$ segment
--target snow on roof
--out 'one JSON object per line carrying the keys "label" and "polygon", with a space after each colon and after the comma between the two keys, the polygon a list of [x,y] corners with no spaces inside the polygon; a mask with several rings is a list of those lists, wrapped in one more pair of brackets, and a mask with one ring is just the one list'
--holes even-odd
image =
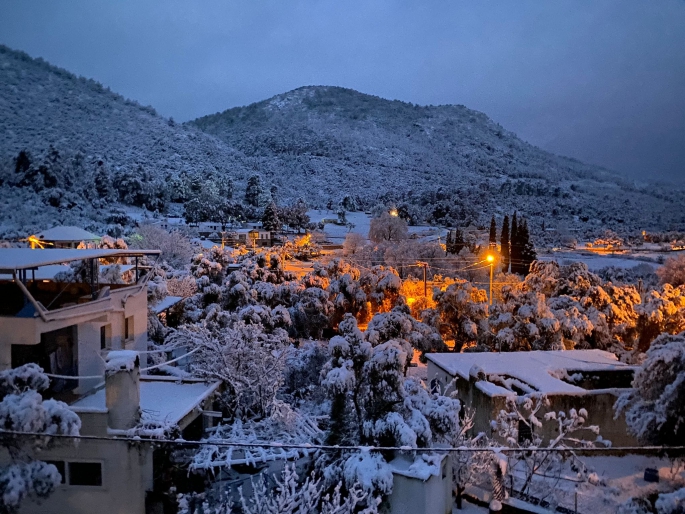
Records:
{"label": "snow on roof", "polygon": [[[570,384],[554,376],[556,371],[590,372],[595,371],[630,370],[635,368],[620,362],[614,354],[599,350],[565,350],[560,351],[531,351],[496,353],[492,352],[456,353],[427,353],[427,358],[450,375],[468,380],[471,371],[474,366],[481,368],[486,375],[492,374],[503,375],[515,378],[546,394],[587,393],[586,389]],[[485,381],[476,382],[480,390],[491,396],[512,393],[503,388]]]}
{"label": "snow on roof", "polygon": [[151,306],[152,309],[155,314],[159,314],[163,312],[173,306],[182,301],[185,298],[178,296],[171,296],[169,295],[156,304]]}
{"label": "snow on roof", "polygon": [[10,273],[15,270],[26,269],[34,269],[39,267],[86,259],[113,257],[156,255],[160,254],[160,250],[124,250],[102,249],[83,250],[75,249],[43,249],[15,248],[0,248],[0,273]]}
{"label": "snow on roof", "polygon": [[414,459],[410,459],[405,455],[400,455],[394,459],[389,463],[393,473],[405,476],[405,477],[418,479],[425,482],[432,476],[441,476],[441,466],[443,461],[447,456],[446,452],[443,454],[433,454],[435,455],[423,454],[417,455]]}
{"label": "snow on roof", "polygon": [[[140,378],[140,407],[148,420],[177,424],[194,409],[200,405],[208,396],[218,389],[220,382],[209,383],[201,382],[183,382],[155,379]],[[90,395],[84,397],[69,406],[76,412],[83,411],[106,411],[105,389],[103,388]]]}
{"label": "snow on roof", "polygon": [[73,226],[56,226],[36,234],[39,239],[49,241],[65,242],[68,241],[74,242],[98,240],[102,238],[79,227]]}

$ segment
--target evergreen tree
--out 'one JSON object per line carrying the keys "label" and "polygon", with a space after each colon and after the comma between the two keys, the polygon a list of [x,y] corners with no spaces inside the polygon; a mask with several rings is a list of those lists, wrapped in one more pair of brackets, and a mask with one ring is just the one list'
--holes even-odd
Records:
{"label": "evergreen tree", "polygon": [[536,260],[537,257],[534,246],[530,240],[530,236],[527,222],[524,218],[518,232],[521,244],[521,269],[520,273],[526,275],[529,273],[532,262]]}
{"label": "evergreen tree", "polygon": [[501,260],[502,272],[506,273],[509,271],[510,259],[510,241],[509,222],[509,218],[506,214],[503,221],[500,240],[501,248]]}
{"label": "evergreen tree", "polygon": [[281,230],[281,222],[279,219],[278,208],[274,202],[271,202],[265,209],[262,219],[263,229],[271,231],[275,231],[277,232]]}
{"label": "evergreen tree", "polygon": [[492,248],[496,248],[497,244],[497,236],[496,231],[497,233],[496,221],[494,216],[493,214],[490,225],[489,238],[489,246],[492,250]]}
{"label": "evergreen tree", "polygon": [[445,248],[446,250],[446,254],[450,254],[454,253],[454,246],[453,242],[452,231],[448,230],[446,238]]}
{"label": "evergreen tree", "polygon": [[510,244],[510,253],[511,273],[520,273],[521,265],[521,248],[519,239],[519,235],[517,213],[515,212],[512,218]]}
{"label": "evergreen tree", "polygon": [[248,180],[244,200],[247,205],[254,207],[259,207],[260,196],[263,196],[263,190],[261,181],[261,177],[258,175],[252,175]]}
{"label": "evergreen tree", "polygon": [[458,254],[466,245],[466,243],[462,232],[460,229],[456,229],[453,244],[454,254]]}

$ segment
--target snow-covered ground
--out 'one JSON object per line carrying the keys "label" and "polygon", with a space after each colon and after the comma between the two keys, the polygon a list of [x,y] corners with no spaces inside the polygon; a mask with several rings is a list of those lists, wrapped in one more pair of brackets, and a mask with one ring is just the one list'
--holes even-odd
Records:
{"label": "snow-covered ground", "polygon": [[594,271],[611,266],[628,269],[632,268],[641,264],[646,264],[656,269],[660,265],[657,261],[658,256],[651,254],[618,254],[614,255],[608,254],[597,254],[589,252],[553,252],[555,253],[543,254],[538,255],[539,260],[553,260],[561,264],[567,264],[570,262],[584,262],[590,270]]}
{"label": "snow-covered ground", "polygon": [[[588,513],[615,512],[618,506],[633,497],[646,495],[652,492],[667,492],[685,486],[685,473],[682,469],[674,469],[670,460],[663,458],[650,457],[637,455],[628,455],[620,457],[614,457],[602,456],[583,459],[590,468],[594,469],[600,480],[606,485],[581,484],[578,488],[578,512]],[[563,490],[562,505],[573,508],[575,501],[576,483],[562,480],[555,487],[558,493]],[[647,467],[659,469],[660,483],[649,483],[644,481],[644,472]]]}
{"label": "snow-covered ground", "polygon": [[[342,243],[348,233],[359,233],[366,237],[369,231],[372,216],[362,212],[347,212],[346,215],[347,222],[353,226],[338,225],[333,223],[327,223],[324,230],[329,240],[336,243]],[[446,229],[424,225],[408,226],[409,234],[417,234],[418,238],[423,241],[436,240],[440,237],[443,243],[447,232]],[[324,219],[337,219],[337,215],[334,210],[309,210],[308,213],[312,222],[318,223]]]}

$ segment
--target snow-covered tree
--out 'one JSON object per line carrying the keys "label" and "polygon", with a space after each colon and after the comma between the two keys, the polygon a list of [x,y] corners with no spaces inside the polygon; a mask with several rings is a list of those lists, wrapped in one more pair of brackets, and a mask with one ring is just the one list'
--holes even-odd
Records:
{"label": "snow-covered tree", "polygon": [[45,437],[7,435],[3,437],[3,443],[11,459],[12,463],[0,468],[0,511],[8,513],[16,512],[24,500],[29,499],[39,500],[48,497],[62,481],[56,466],[35,459],[36,453],[49,444],[51,435],[79,436],[81,424],[79,417],[63,402],[50,399],[44,400],[39,392],[49,388],[49,379],[36,364],[27,364],[17,368],[0,372],[0,425],[3,430],[11,432],[27,432],[45,434]]}
{"label": "snow-covered tree", "polygon": [[674,287],[666,283],[661,290],[652,290],[646,295],[642,304],[636,306],[635,309],[638,315],[637,326],[639,337],[637,344],[637,350],[644,353],[656,338],[662,333],[677,334],[685,330],[685,286]]}
{"label": "snow-covered tree", "polygon": [[561,325],[547,305],[544,295],[534,292],[522,293],[506,288],[503,293],[504,302],[493,307],[492,312],[487,325],[489,330],[480,332],[482,336],[479,342],[494,351],[547,350],[563,350],[562,340]]}
{"label": "snow-covered tree", "polygon": [[372,241],[378,243],[386,241],[397,242],[408,238],[408,229],[406,221],[396,216],[392,216],[385,211],[381,216],[371,219],[368,237]]}
{"label": "snow-covered tree", "polygon": [[617,414],[625,413],[628,430],[640,440],[648,444],[661,445],[680,445],[685,435],[685,332],[677,335],[663,334],[654,341],[647,351],[645,360],[635,374],[631,390],[620,397],[615,406]]}
{"label": "snow-covered tree", "polygon": [[265,230],[276,232],[280,232],[282,228],[283,222],[279,218],[279,210],[275,203],[271,201],[264,210],[264,213],[262,217],[262,225]]}
{"label": "snow-covered tree", "polygon": [[353,258],[356,253],[366,244],[366,238],[361,234],[355,232],[351,232],[347,234],[343,243],[343,254],[348,258]]}
{"label": "snow-covered tree", "polygon": [[196,350],[190,370],[197,376],[215,380],[222,380],[226,388],[222,398],[227,409],[237,418],[244,419],[269,415],[278,391],[283,383],[283,371],[287,357],[288,341],[287,332],[275,327],[271,333],[267,333],[262,325],[249,323],[239,320],[228,326],[212,329],[207,325],[192,325],[181,327],[167,338],[167,344],[183,345],[190,350]]}
{"label": "snow-covered tree", "polygon": [[479,336],[482,322],[487,318],[488,312],[487,295],[484,290],[476,288],[470,283],[462,280],[458,280],[443,291],[436,291],[433,296],[437,306],[433,314],[426,318],[426,322],[434,326],[447,342],[454,341],[454,351],[459,352],[461,349],[475,344]]}
{"label": "snow-covered tree", "polygon": [[[513,483],[515,490],[538,497],[549,498],[554,495],[554,489],[548,481],[556,482],[565,470],[565,464],[575,471],[577,480],[582,481],[593,481],[598,479],[586,464],[576,453],[576,449],[606,447],[609,443],[603,440],[599,434],[599,427],[587,424],[588,412],[584,409],[571,409],[567,412],[548,410],[549,402],[546,396],[536,393],[520,397],[514,395],[507,397],[505,407],[497,414],[497,418],[492,422],[492,428],[507,447],[521,451],[507,452],[506,457],[499,459],[499,465],[503,467],[502,471],[508,478],[507,483]],[[546,431],[554,434],[548,441],[541,436],[545,425],[551,425],[555,429]],[[535,451],[539,448],[559,450],[557,451]]]}
{"label": "snow-covered tree", "polygon": [[247,187],[245,193],[244,200],[245,204],[254,207],[259,207],[261,198],[264,194],[264,189],[262,185],[262,181],[260,175],[253,175],[248,178]]}
{"label": "snow-covered tree", "polygon": [[674,287],[685,285],[685,254],[681,253],[675,257],[666,259],[664,262],[663,266],[659,267],[656,272],[658,276],[663,284],[669,284]]}
{"label": "snow-covered tree", "polygon": [[132,248],[145,249],[156,249],[162,252],[161,258],[165,260],[171,265],[177,268],[182,268],[190,263],[191,258],[195,255],[195,251],[190,241],[185,235],[178,231],[173,231],[169,232],[156,225],[147,223],[139,225],[134,233],[130,238]]}

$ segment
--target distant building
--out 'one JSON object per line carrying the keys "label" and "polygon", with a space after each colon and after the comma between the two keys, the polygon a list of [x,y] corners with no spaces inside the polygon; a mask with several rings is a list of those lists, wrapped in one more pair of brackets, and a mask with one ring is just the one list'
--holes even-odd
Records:
{"label": "distant building", "polygon": [[235,230],[230,233],[230,239],[240,245],[252,246],[253,244],[257,247],[268,247],[273,246],[272,232],[266,230],[253,228],[249,228],[247,229],[241,229]]}
{"label": "distant building", "polygon": [[[104,514],[162,512],[171,472],[165,466],[165,451],[157,451],[149,442],[131,440],[134,434],[144,438],[155,435],[165,427],[174,427],[185,440],[199,439],[213,420],[203,413],[217,414],[211,408],[221,383],[145,375],[147,359],[140,352],[147,350],[147,278],[137,266],[130,270],[132,282],[120,284],[102,284],[97,282],[101,259],[155,257],[160,251],[62,249],[39,251],[28,249],[0,249],[0,369],[14,368],[30,362],[39,364],[51,379],[51,387],[44,395],[66,402],[82,421],[81,435],[98,437],[79,440],[79,444],[57,440],[33,456],[56,465],[64,481],[49,498],[38,503],[26,500],[19,511],[28,514],[49,513]],[[53,279],[55,268],[65,268],[64,263],[78,263],[87,272],[85,281],[58,282]],[[177,299],[172,298],[156,307],[163,312]],[[10,457],[6,451],[1,451],[0,462],[9,463]]]}
{"label": "distant building", "polygon": [[[545,412],[586,408],[588,414],[588,425],[599,425],[602,438],[612,441],[614,446],[625,446],[636,445],[637,441],[627,433],[625,417],[614,418],[613,407],[619,395],[630,388],[635,368],[618,361],[614,354],[598,350],[571,350],[567,351],[541,351],[494,353],[428,353],[428,379],[430,387],[448,393],[456,389],[459,399],[475,411],[474,432],[490,432],[490,423],[505,406],[507,397],[538,393],[546,395],[550,402],[550,407],[537,415],[541,419]],[[556,435],[552,433],[542,433],[544,440]]]}
{"label": "distant building", "polygon": [[[101,237],[91,233],[81,228],[74,226],[57,226],[43,231],[35,235],[34,238],[47,248],[77,248],[81,242],[90,243],[94,243],[99,241]],[[29,238],[30,243],[33,238]]]}

